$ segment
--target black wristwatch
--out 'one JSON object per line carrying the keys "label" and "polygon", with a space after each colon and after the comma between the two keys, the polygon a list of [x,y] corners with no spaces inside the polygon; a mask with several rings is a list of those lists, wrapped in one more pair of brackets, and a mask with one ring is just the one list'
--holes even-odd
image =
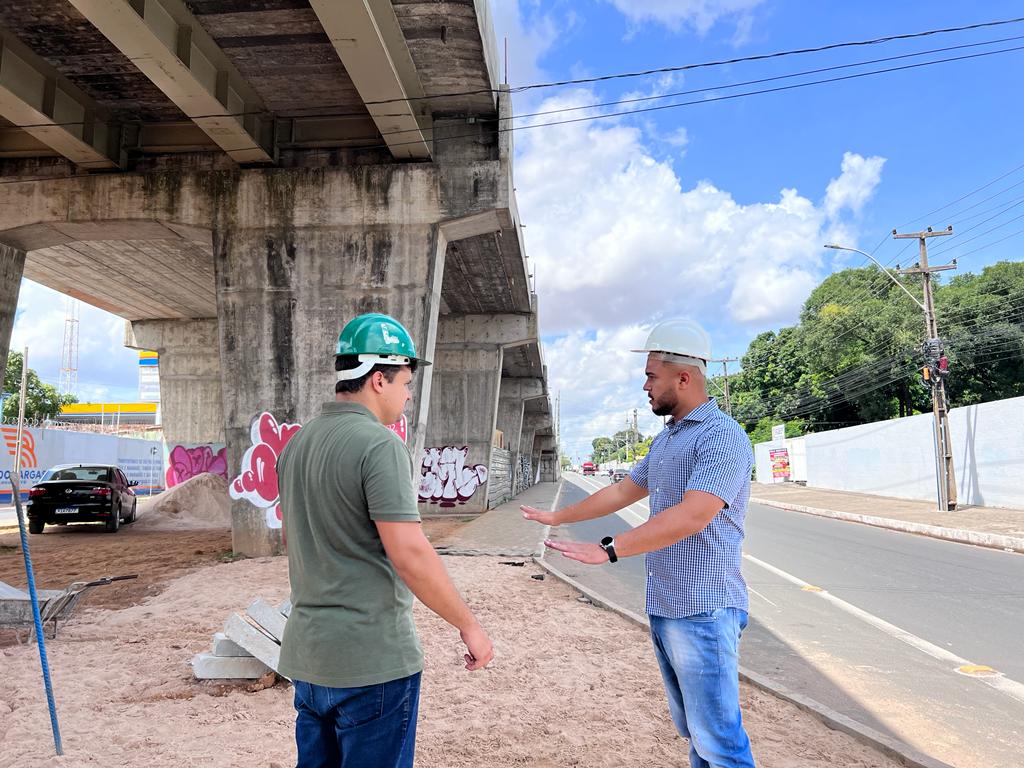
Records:
{"label": "black wristwatch", "polygon": [[605,551],[607,553],[610,563],[615,563],[618,559],[614,546],[614,539],[610,535],[601,540],[600,545]]}

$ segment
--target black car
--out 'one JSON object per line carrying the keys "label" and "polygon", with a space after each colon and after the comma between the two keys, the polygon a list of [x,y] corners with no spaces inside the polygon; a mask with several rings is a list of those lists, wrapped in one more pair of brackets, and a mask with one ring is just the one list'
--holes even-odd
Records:
{"label": "black car", "polygon": [[136,519],[137,500],[132,489],[139,482],[128,481],[121,469],[113,465],[76,464],[57,466],[48,471],[42,480],[30,489],[27,510],[30,532],[34,534],[42,533],[46,524],[65,524],[73,522],[102,522],[108,532],[116,532],[122,522],[131,523]]}

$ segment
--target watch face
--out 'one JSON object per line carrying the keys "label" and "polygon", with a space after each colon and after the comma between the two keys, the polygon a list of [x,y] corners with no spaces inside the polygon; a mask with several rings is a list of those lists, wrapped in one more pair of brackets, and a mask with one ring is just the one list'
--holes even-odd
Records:
{"label": "watch face", "polygon": [[603,546],[608,546],[613,544],[613,537],[607,536],[601,540],[600,544]]}

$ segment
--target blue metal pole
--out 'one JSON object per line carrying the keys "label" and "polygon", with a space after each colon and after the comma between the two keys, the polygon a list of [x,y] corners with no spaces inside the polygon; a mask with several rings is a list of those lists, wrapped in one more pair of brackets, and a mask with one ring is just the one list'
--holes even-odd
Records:
{"label": "blue metal pole", "polygon": [[63,755],[63,751],[45,644],[45,639],[30,553],[26,528],[21,502],[17,475],[13,471],[11,477],[13,496],[18,519],[20,538],[32,607],[38,648],[55,747],[56,755]]}

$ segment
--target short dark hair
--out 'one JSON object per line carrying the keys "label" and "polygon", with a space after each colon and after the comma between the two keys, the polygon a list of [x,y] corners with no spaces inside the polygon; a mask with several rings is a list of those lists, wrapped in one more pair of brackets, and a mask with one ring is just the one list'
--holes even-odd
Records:
{"label": "short dark hair", "polygon": [[[416,360],[412,360],[408,366],[394,365],[375,365],[364,375],[354,379],[340,380],[335,383],[335,393],[342,393],[351,394],[359,392],[370,377],[378,371],[382,373],[388,382],[393,382],[399,370],[404,367],[408,367],[413,374],[416,370]],[[335,371],[352,370],[362,364],[356,355],[343,355],[335,357]]]}

